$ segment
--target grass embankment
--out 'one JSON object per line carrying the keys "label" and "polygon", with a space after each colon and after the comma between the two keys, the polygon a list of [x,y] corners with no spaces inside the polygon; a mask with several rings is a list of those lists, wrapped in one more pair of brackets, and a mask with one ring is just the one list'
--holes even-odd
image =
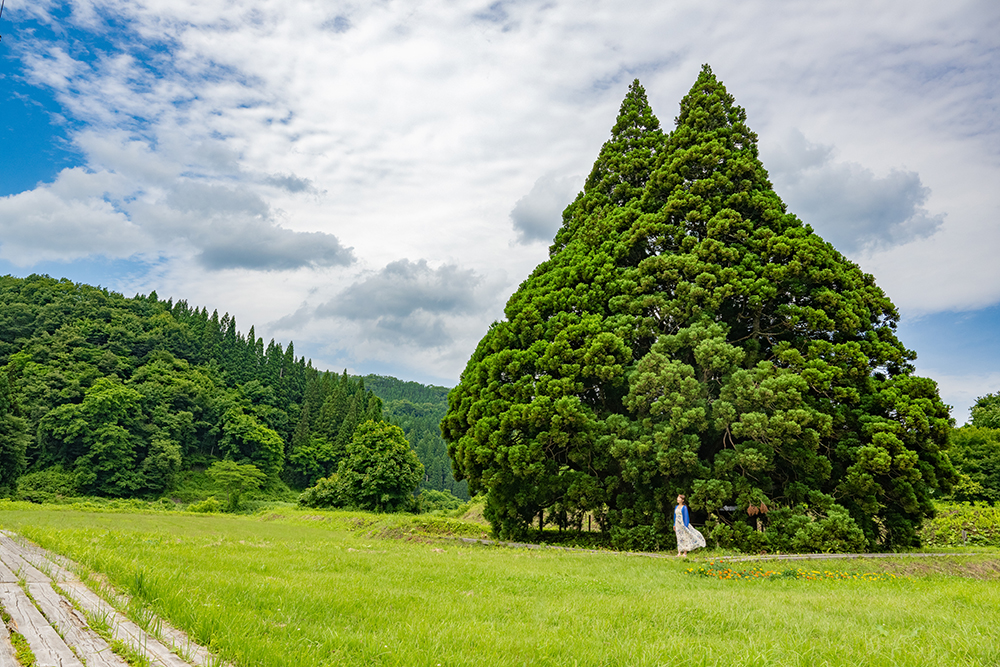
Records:
{"label": "grass embankment", "polygon": [[[0,524],[106,575],[114,584],[147,601],[153,609],[241,666],[313,665],[992,665],[1000,663],[1000,588],[996,582],[934,573],[933,569],[911,570],[906,578],[883,580],[796,579],[726,580],[688,575],[693,559],[654,559],[601,553],[495,548],[432,539],[427,532],[481,530],[452,520],[287,510],[255,517],[95,513],[9,504],[0,509]],[[889,559],[825,563],[822,569],[889,572],[911,565]],[[983,566],[980,576],[995,574],[996,553],[970,557]]]}

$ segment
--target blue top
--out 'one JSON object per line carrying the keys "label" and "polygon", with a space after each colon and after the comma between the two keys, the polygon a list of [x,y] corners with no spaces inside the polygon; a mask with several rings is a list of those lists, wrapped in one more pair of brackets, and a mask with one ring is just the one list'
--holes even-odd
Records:
{"label": "blue top", "polygon": [[683,519],[683,526],[690,526],[688,509],[686,505],[681,505],[681,512]]}

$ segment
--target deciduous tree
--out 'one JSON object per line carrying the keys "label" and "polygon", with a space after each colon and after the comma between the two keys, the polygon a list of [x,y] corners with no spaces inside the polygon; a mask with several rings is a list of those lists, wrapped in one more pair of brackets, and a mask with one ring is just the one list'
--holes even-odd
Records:
{"label": "deciduous tree", "polygon": [[243,493],[258,489],[267,480],[267,475],[252,464],[242,464],[229,460],[222,460],[212,463],[207,472],[214,481],[225,489],[227,494],[227,507],[230,512],[238,509]]}
{"label": "deciduous tree", "polygon": [[401,428],[388,423],[369,420],[359,425],[347,449],[347,456],[340,464],[337,474],[344,501],[360,508],[378,511],[397,511],[411,506],[414,501],[413,494],[423,476],[423,466],[409,445]]}

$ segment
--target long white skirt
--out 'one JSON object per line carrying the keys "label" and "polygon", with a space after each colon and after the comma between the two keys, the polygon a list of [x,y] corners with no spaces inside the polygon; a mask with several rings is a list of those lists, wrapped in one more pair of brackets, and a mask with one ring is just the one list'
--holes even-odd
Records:
{"label": "long white skirt", "polygon": [[675,533],[677,538],[678,552],[688,552],[698,548],[702,548],[706,546],[706,541],[704,537],[698,530],[691,526],[685,526],[681,523],[675,525]]}

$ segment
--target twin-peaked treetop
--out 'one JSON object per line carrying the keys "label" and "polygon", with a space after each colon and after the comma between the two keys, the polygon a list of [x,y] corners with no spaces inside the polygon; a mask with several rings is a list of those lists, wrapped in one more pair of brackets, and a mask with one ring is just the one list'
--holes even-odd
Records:
{"label": "twin-peaked treetop", "polygon": [[[670,543],[673,498],[686,492],[697,515],[708,519],[714,540],[755,549],[856,549],[913,545],[921,518],[932,514],[931,494],[949,486],[954,473],[944,451],[950,420],[932,381],[912,376],[912,355],[895,337],[896,310],[874,281],[790,213],[772,189],[744,113],[706,65],[682,104],[674,131],[664,136],[636,81],[582,194],[565,211],[549,260],[538,266],[507,303],[506,319],[493,325],[470,360],[442,424],[457,475],[488,495],[486,515],[501,535],[521,535],[534,520],[576,527],[590,514],[623,546]],[[763,523],[746,513],[768,508]],[[720,509],[734,505],[742,509],[735,515]]]}
{"label": "twin-peaked treetop", "polygon": [[618,118],[611,132],[611,137],[603,146],[580,195],[563,213],[564,224],[557,233],[550,255],[565,247],[578,224],[594,214],[595,208],[622,207],[641,197],[663,144],[663,137],[659,122],[648,103],[643,87],[635,79],[621,105]]}

